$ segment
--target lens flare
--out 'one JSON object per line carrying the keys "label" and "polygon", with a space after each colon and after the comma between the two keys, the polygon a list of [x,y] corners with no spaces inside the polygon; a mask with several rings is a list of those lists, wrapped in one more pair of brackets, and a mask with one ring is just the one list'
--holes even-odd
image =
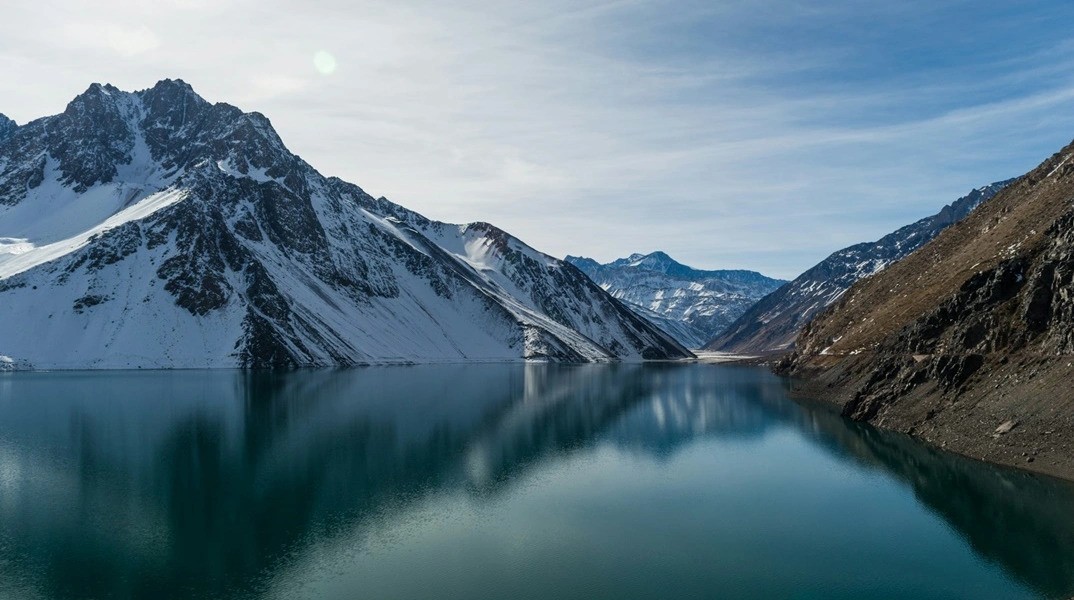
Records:
{"label": "lens flare", "polygon": [[323,75],[330,75],[337,69],[337,62],[334,56],[326,51],[322,50],[315,53],[313,59],[313,63],[316,70]]}

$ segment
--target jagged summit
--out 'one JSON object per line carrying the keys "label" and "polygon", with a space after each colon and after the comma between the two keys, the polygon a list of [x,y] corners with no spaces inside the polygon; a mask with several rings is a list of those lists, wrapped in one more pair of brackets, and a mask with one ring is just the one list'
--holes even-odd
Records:
{"label": "jagged summit", "polygon": [[645,255],[643,255],[636,253],[631,256],[641,259],[648,259],[661,262],[666,262],[680,264],[675,261],[666,253],[658,250]]}
{"label": "jagged summit", "polygon": [[12,150],[27,170],[19,176],[0,180],[0,204],[15,204],[34,187],[19,184],[22,175],[32,183],[42,179],[52,160],[63,174],[62,182],[81,194],[96,185],[115,182],[141,185],[162,189],[184,174],[214,165],[221,170],[236,175],[278,179],[286,185],[299,186],[303,183],[294,176],[298,171],[311,168],[288,150],[266,117],[256,112],[248,113],[226,103],[208,103],[183,81],[166,79],[147,89],[135,92],[125,92],[109,84],[94,84],[70,102],[62,114],[37,120],[17,131],[10,143],[17,147]]}
{"label": "jagged summit", "polygon": [[636,268],[647,271],[663,273],[670,276],[693,280],[708,279],[720,279],[738,285],[748,285],[763,284],[767,281],[774,281],[755,271],[739,269],[728,269],[710,270],[696,269],[678,262],[665,252],[657,250],[646,254],[634,253],[627,257],[611,261],[607,266],[617,268],[623,267]]}
{"label": "jagged summit", "polygon": [[601,266],[599,262],[592,258],[580,256],[566,255],[564,261],[584,270],[591,268],[598,268]]}
{"label": "jagged summit", "polygon": [[668,255],[660,250],[648,253],[633,253],[626,257],[617,259],[608,264],[623,265],[640,263],[644,261],[649,261],[653,264],[668,263],[679,264]]}
{"label": "jagged summit", "polygon": [[659,330],[632,313],[577,270],[535,250],[489,224],[455,225],[435,222],[337,178],[327,178],[288,150],[265,116],[223,103],[208,103],[182,80],[162,80],[149,89],[129,93],[106,84],[94,84],[68,104],[65,112],[20,126],[0,147],[0,300],[10,315],[0,325],[0,363],[52,368],[330,365],[380,362],[535,359],[577,361],[684,357],[690,354]]}
{"label": "jagged summit", "polygon": [[144,92],[149,91],[159,93],[184,94],[189,94],[200,97],[189,83],[180,78],[172,79],[166,78],[159,81],[150,89],[141,91]]}
{"label": "jagged summit", "polygon": [[91,83],[84,92],[76,96],[68,105],[77,104],[91,98],[112,98],[116,100],[132,96],[159,99],[165,99],[173,101],[186,97],[200,103],[211,104],[198,94],[190,84],[181,79],[163,79],[148,88],[131,92],[123,91],[110,83]]}
{"label": "jagged summit", "polygon": [[690,347],[697,347],[711,339],[756,301],[786,282],[769,278],[759,273],[741,270],[700,270],[681,264],[662,251],[655,251],[647,254],[635,253],[603,265],[592,259],[569,256],[565,259],[586,273],[603,288],[627,303],[640,314],[670,332],[682,343]]}
{"label": "jagged summit", "polygon": [[628,265],[640,267],[650,270],[666,272],[683,266],[668,255],[661,251],[655,251],[648,254],[635,253],[624,259],[619,259],[610,264],[619,265]]}

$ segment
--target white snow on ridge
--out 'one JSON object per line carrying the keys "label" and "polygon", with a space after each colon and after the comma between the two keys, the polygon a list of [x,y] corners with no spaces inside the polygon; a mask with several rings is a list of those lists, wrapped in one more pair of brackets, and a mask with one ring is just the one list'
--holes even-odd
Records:
{"label": "white snow on ridge", "polygon": [[10,206],[0,206],[0,238],[7,237],[23,244],[16,248],[0,239],[0,255],[22,253],[28,250],[70,240],[98,227],[151,196],[167,188],[181,173],[173,172],[166,176],[159,165],[154,161],[143,131],[137,124],[146,110],[139,99],[125,96],[119,107],[130,125],[134,140],[126,161],[116,164],[112,182],[98,184],[80,193],[64,182],[64,174],[60,167],[60,162],[46,151],[34,159],[44,161],[42,183],[32,190],[32,201],[20,202]]}
{"label": "white snow on ridge", "polygon": [[7,254],[13,254],[11,255],[21,254],[33,249],[36,246],[26,238],[20,238],[0,237],[0,255]]}
{"label": "white snow on ridge", "polygon": [[8,207],[0,206],[0,237],[20,238],[39,246],[69,238],[96,226],[143,197],[160,189],[155,187],[147,188],[138,184],[113,183],[95,186],[80,195],[59,181],[60,174],[50,158],[45,183],[36,189],[33,202],[24,202]]}
{"label": "white snow on ridge", "polygon": [[1050,177],[1060,170],[1070,159],[1072,155],[1068,155],[1055,167],[1050,171],[1046,177]]}
{"label": "white snow on ridge", "polygon": [[[420,234],[453,257],[479,290],[493,298],[525,328],[528,347],[536,343],[535,333],[540,330],[553,334],[589,359],[594,361],[607,360],[606,351],[587,335],[595,332],[576,330],[563,325],[541,313],[527,290],[521,288],[504,273],[504,261],[495,248],[495,242],[484,235],[479,226],[441,224],[430,229],[423,229]],[[508,243],[511,247],[548,266],[555,261],[545,255],[512,238]]]}
{"label": "white snow on ridge", "polygon": [[33,246],[27,239],[22,239],[20,243],[0,247],[0,252],[9,248],[19,249],[17,253],[10,251],[0,254],[0,280],[16,275],[34,267],[59,258],[77,250],[85,245],[95,236],[130,222],[143,219],[182,200],[186,195],[186,191],[173,189],[153,194],[118,212],[97,225],[70,237],[42,246]]}
{"label": "white snow on ridge", "polygon": [[[169,242],[150,251],[137,252],[114,264],[93,273],[77,272],[65,285],[57,285],[48,271],[32,270],[26,274],[29,285],[5,292],[5,319],[0,320],[0,352],[37,369],[204,368],[218,366],[239,367],[233,342],[241,333],[241,311],[226,309],[196,317],[175,303],[171,295],[153,278],[145,278],[163,258],[175,251]],[[108,296],[107,300],[93,306],[72,310],[73,305],[85,294]],[[48,293],[32,290],[34,285],[49,289]],[[47,323],[46,326],[26,327],[25,323]],[[131,285],[131,281],[142,281],[145,285]]]}

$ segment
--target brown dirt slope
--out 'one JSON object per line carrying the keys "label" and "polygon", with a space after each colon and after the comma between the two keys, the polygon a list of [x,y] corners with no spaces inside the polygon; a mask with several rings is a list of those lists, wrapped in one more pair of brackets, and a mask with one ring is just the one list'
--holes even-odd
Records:
{"label": "brown dirt slope", "polygon": [[813,378],[814,394],[841,404],[845,415],[916,435],[960,453],[1074,479],[1074,240],[1074,147],[1072,143],[910,256],[886,270],[853,286],[838,302],[803,329],[795,353],[781,365],[784,371]]}

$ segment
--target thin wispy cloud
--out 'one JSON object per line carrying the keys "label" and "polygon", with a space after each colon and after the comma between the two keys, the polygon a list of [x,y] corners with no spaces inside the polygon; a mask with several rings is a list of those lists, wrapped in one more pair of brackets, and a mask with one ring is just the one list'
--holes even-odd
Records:
{"label": "thin wispy cloud", "polygon": [[909,2],[874,6],[858,3],[626,1],[614,2],[204,2],[180,0],[151,6],[124,2],[9,6],[0,25],[0,111],[21,122],[58,111],[93,80],[138,90],[163,77],[183,77],[208,98],[268,114],[291,149],[328,174],[337,175],[439,220],[494,222],[550,254],[586,254],[602,259],[658,248],[699,267],[755,268],[777,276],[792,276],[837,248],[879,235],[933,211],[974,187],[1019,174],[1074,138],[1074,50],[1063,27],[1074,8],[1054,3]]}

